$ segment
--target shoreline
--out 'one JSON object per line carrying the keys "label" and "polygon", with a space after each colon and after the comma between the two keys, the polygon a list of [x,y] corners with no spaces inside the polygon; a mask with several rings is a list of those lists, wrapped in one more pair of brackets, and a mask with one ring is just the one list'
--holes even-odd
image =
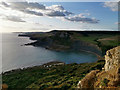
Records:
{"label": "shoreline", "polygon": [[[12,69],[10,70],[6,70],[1,73],[3,73],[16,71],[20,71],[28,68],[39,67],[45,64],[47,64],[51,62],[50,60],[50,62],[48,61],[49,62],[39,65],[34,65],[28,66],[17,68]],[[28,37],[30,40],[34,41],[29,43],[30,44],[36,42],[35,40],[30,39],[30,37],[28,36],[20,36],[21,37],[26,37],[24,38]],[[97,54],[94,53],[89,51],[81,50],[79,51],[82,51],[90,53],[97,55]],[[22,45],[20,46],[28,46],[24,44]],[[37,46],[31,45],[32,46],[36,47]],[[98,60],[99,59],[95,60],[98,61]],[[82,64],[80,63],[79,63],[77,64]],[[50,50],[49,48],[48,50]],[[55,62],[54,60],[53,62]],[[74,63],[76,63],[75,61]],[[46,48],[45,47],[45,49],[46,49]],[[98,54],[98,56],[99,56],[99,55]],[[58,60],[58,62],[59,62],[59,61]],[[61,61],[60,60],[60,62],[61,62]],[[63,62],[62,61],[62,63],[63,63]],[[86,63],[87,63],[87,62],[86,61]],[[93,63],[94,63],[94,62],[93,61]],[[65,63],[64,62],[64,64],[65,64]],[[70,64],[71,64],[71,63],[70,62]],[[19,37],[19,36],[18,36],[18,37]]]}
{"label": "shoreline", "polygon": [[30,69],[37,67],[45,68],[49,68],[53,66],[66,65],[66,63],[59,61],[51,61],[40,65],[30,66],[22,68],[11,69],[11,70],[3,72],[0,74],[5,74],[19,71]]}
{"label": "shoreline", "polygon": [[[80,49],[78,52],[81,51],[87,52],[92,54],[96,55],[98,59],[103,59],[105,57],[103,56],[91,51],[85,50]],[[30,42],[32,43],[23,44],[26,46],[32,46],[36,47],[40,47],[42,46],[38,46],[32,45],[38,41],[37,39],[35,42]],[[59,51],[70,51],[68,50],[56,50],[45,47],[42,47],[48,50]],[[32,39],[28,36],[31,41]],[[102,54],[102,53],[101,52],[101,54]]]}

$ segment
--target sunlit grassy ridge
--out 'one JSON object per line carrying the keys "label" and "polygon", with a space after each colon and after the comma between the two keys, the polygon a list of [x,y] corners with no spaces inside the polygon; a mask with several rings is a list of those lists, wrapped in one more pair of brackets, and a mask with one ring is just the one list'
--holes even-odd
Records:
{"label": "sunlit grassy ridge", "polygon": [[77,63],[63,65],[57,66],[51,66],[53,67],[46,68],[42,66],[40,66],[29,68],[22,70],[18,70],[4,74],[3,75],[3,83],[5,83],[7,84],[9,88],[37,88],[41,89],[50,88],[76,88],[77,84],[79,81],[81,79],[89,72],[92,70],[97,69],[102,69],[102,68],[104,65],[104,60],[102,60],[94,63],[90,63],[76,64]]}

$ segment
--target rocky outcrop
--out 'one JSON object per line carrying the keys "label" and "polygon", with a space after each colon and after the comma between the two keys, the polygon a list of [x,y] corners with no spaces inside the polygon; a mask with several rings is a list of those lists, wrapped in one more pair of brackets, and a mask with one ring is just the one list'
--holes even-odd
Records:
{"label": "rocky outcrop", "polygon": [[102,71],[96,70],[94,70],[89,73],[80,81],[79,80],[78,87],[79,88],[114,88],[112,87],[116,88],[120,86],[120,46],[116,47],[107,51],[105,57],[105,62],[106,62],[103,70]]}
{"label": "rocky outcrop", "polygon": [[105,71],[108,71],[115,68],[120,66],[120,46],[117,47],[107,51],[105,57],[105,61],[106,61],[105,65],[104,69],[105,67]]}
{"label": "rocky outcrop", "polygon": [[80,82],[79,80],[78,87],[79,88],[93,88],[95,80],[96,75],[99,71],[100,73],[100,70],[94,70],[92,71],[85,76],[87,77],[84,77]]}
{"label": "rocky outcrop", "polygon": [[8,89],[8,85],[6,84],[2,84],[2,90],[7,90]]}

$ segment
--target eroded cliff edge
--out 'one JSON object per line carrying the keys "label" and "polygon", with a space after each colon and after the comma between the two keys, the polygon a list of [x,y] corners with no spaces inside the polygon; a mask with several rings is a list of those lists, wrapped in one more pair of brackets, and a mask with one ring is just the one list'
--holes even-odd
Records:
{"label": "eroded cliff edge", "polygon": [[24,45],[32,45],[38,47],[43,47],[47,49],[58,51],[65,51],[69,50],[74,51],[85,51],[93,53],[99,56],[104,55],[105,55],[105,52],[110,49],[119,45],[120,45],[119,41],[118,43],[120,36],[120,32],[116,32],[112,31],[111,32],[99,31],[100,32],[94,31],[61,31],[53,30],[55,31],[46,32],[42,33],[44,32],[39,32],[27,33],[24,35],[18,35],[21,36],[26,36],[30,37],[31,40],[36,40],[36,42],[34,42],[26,44]]}
{"label": "eroded cliff edge", "polygon": [[117,47],[116,47],[107,51],[105,57],[105,63],[104,67],[102,71],[98,70],[94,70],[89,73],[80,81],[79,80],[78,87],[79,88],[115,88],[120,87],[120,46],[119,46]]}

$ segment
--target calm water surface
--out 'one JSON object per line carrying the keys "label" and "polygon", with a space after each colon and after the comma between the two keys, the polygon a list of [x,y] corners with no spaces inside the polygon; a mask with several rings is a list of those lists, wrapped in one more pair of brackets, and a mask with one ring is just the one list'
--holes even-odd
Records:
{"label": "calm water surface", "polygon": [[26,43],[32,42],[34,42],[28,39],[30,38],[22,37],[18,37],[18,34],[14,33],[4,33],[6,34],[2,34],[2,70],[5,71],[11,70],[14,69],[27,67],[32,66],[39,65],[52,61],[54,61],[59,60],[57,61],[62,61],[68,64],[69,63],[74,63],[74,62],[78,63],[93,62],[97,60],[97,57],[95,55],[85,52],[59,52],[48,50],[45,49],[40,47],[26,46],[20,46]]}

